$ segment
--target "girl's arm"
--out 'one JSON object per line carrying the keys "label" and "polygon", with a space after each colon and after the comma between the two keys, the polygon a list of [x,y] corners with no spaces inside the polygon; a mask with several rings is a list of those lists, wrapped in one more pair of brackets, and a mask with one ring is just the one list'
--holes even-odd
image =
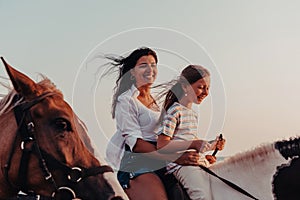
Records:
{"label": "girl's arm", "polygon": [[188,149],[193,149],[197,151],[198,152],[202,152],[210,150],[212,150],[212,146],[208,141],[202,140],[172,140],[173,137],[176,130],[176,128],[181,122],[181,109],[175,106],[170,108],[169,108],[163,118],[162,123],[161,129],[159,131],[158,135],[157,148],[160,152],[165,153],[171,153],[181,151],[185,151]]}
{"label": "girl's arm", "polygon": [[158,137],[157,143],[157,147],[161,153],[169,153],[181,151],[184,151],[188,149],[194,149],[198,152],[202,152],[210,150],[213,150],[214,143],[210,144],[211,143],[204,140],[194,140],[190,141],[178,140],[172,140],[172,138],[166,135],[162,134],[161,133]]}

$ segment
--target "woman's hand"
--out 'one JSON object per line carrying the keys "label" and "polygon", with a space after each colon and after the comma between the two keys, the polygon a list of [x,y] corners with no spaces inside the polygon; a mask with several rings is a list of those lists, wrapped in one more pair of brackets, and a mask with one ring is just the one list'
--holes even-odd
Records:
{"label": "woman's hand", "polygon": [[174,160],[174,162],[180,165],[185,165],[198,166],[200,164],[199,161],[200,156],[198,152],[194,151],[188,151],[183,153],[182,154],[175,162]]}

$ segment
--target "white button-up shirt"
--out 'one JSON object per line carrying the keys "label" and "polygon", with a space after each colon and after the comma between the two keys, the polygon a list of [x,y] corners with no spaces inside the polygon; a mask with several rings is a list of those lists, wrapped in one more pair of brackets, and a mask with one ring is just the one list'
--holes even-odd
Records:
{"label": "white button-up shirt", "polygon": [[115,115],[117,131],[112,137],[107,147],[106,154],[107,160],[112,167],[118,170],[125,148],[126,143],[130,148],[132,150],[136,143],[138,138],[148,141],[156,142],[157,140],[158,123],[160,112],[154,111],[148,108],[137,99],[139,92],[137,88],[133,85],[130,89],[119,96],[116,104]]}

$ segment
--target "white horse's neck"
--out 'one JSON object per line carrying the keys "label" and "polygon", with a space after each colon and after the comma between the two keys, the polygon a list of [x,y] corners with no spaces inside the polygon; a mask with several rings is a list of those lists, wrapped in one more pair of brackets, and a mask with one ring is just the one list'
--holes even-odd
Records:
{"label": "white horse's neck", "polygon": [[[255,197],[261,200],[267,200],[274,199],[272,191],[272,185],[273,177],[277,170],[277,166],[287,163],[289,162],[283,158],[279,151],[275,149],[273,144],[266,144],[255,149],[251,151],[240,153],[221,162],[211,167],[210,169],[220,176],[234,183],[242,188]],[[228,186],[224,183],[214,177],[211,177],[211,184],[212,194],[215,200],[228,199],[251,199],[236,191]]]}

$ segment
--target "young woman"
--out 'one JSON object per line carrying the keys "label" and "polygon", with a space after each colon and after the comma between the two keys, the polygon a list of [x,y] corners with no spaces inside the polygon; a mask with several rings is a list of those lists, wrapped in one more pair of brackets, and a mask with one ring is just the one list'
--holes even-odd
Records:
{"label": "young woman", "polygon": [[[180,158],[178,154],[174,153],[168,154],[161,154],[156,151],[156,147],[158,122],[160,114],[160,109],[155,100],[151,94],[151,87],[156,79],[158,71],[157,66],[158,59],[156,54],[152,49],[144,47],[134,50],[131,54],[126,57],[106,57],[112,61],[111,65],[117,67],[119,76],[117,77],[112,106],[112,117],[116,119],[117,130],[110,142],[107,149],[107,158],[111,158],[110,163],[119,169],[118,176],[118,180],[130,199],[157,200],[167,199],[166,191],[158,175],[162,175],[166,160],[172,162],[177,159],[177,164],[193,165],[197,165],[199,156],[196,152],[185,153]],[[168,199],[182,199],[186,197],[179,196],[177,197],[171,197]]]}

